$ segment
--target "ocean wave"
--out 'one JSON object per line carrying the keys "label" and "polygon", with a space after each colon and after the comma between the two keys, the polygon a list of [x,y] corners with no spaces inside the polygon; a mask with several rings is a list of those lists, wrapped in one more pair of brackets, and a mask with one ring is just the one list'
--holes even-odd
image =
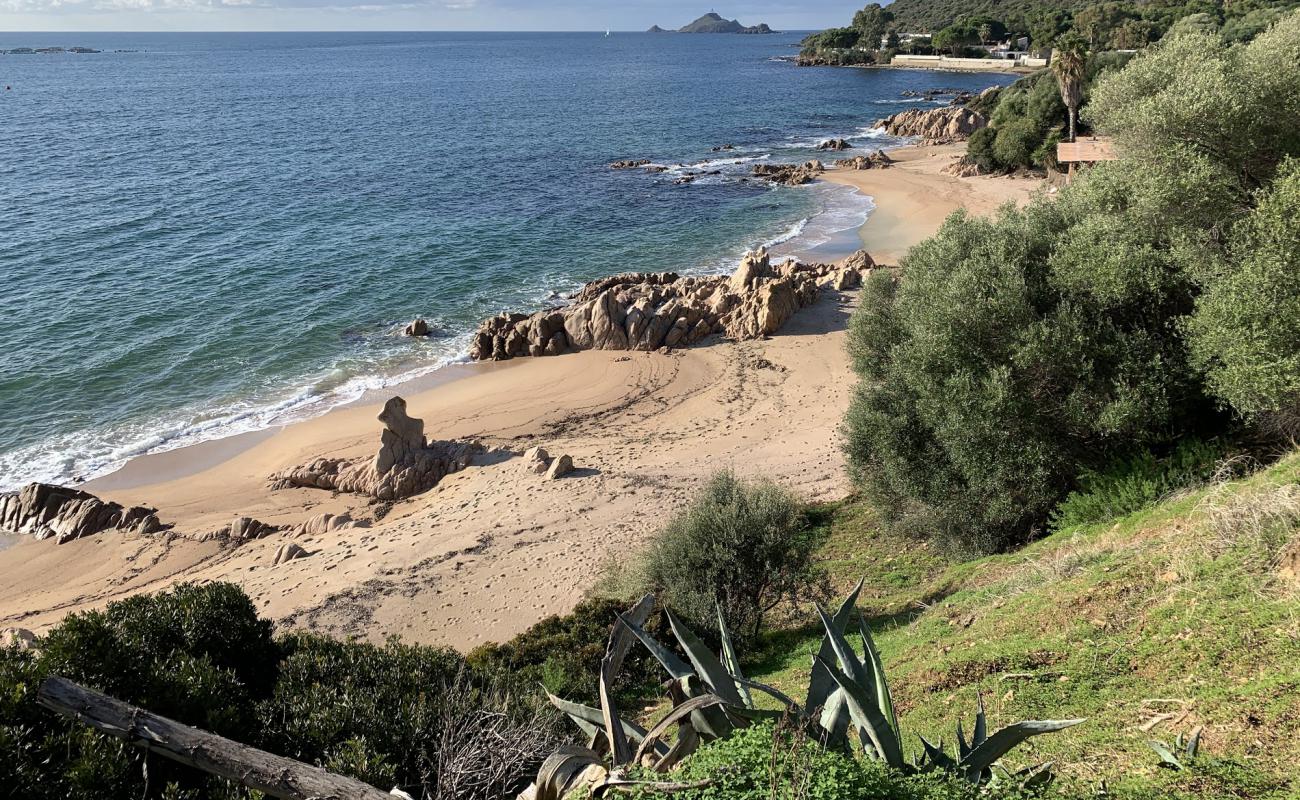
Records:
{"label": "ocean wave", "polygon": [[112,473],[134,458],[284,425],[314,417],[363,398],[366,394],[422,377],[448,365],[468,360],[469,332],[440,341],[439,352],[433,359],[417,364],[404,364],[388,373],[352,373],[342,364],[335,364],[308,381],[266,401],[240,400],[210,409],[182,409],[176,414],[136,423],[126,423],[52,437],[37,444],[0,454],[0,491],[13,489],[33,481],[76,485]]}

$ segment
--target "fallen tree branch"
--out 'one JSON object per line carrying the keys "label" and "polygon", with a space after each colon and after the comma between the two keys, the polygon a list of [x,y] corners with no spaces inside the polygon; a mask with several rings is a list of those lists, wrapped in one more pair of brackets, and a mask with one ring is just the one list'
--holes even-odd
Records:
{"label": "fallen tree branch", "polygon": [[269,795],[286,800],[393,800],[391,795],[365,783],[331,773],[321,768],[260,750],[152,713],[59,677],[50,677],[43,681],[36,700],[41,706],[70,717],[100,732],[123,739],[136,746]]}

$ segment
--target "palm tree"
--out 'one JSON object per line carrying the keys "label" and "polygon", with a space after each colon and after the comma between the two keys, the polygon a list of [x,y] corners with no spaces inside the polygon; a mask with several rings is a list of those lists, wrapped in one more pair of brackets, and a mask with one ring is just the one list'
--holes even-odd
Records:
{"label": "palm tree", "polygon": [[1075,142],[1078,109],[1081,102],[1085,78],[1086,54],[1082,40],[1060,41],[1052,55],[1051,68],[1059,83],[1060,93],[1068,112],[1068,141]]}

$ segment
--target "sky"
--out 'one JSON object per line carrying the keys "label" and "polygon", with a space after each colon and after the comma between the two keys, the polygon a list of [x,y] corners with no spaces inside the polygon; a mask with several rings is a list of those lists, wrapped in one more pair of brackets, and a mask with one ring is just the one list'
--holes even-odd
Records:
{"label": "sky", "polygon": [[810,30],[845,24],[866,0],[748,0],[734,6],[710,6],[707,0],[465,0],[0,0],[0,31],[261,31],[288,30],[468,30],[549,31],[613,29],[639,32],[654,24],[676,29],[711,9],[747,25],[766,23],[779,30]]}

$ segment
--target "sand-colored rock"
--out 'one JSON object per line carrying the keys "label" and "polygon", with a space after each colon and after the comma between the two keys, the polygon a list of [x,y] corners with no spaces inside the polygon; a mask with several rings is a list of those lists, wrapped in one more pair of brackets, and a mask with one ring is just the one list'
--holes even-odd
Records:
{"label": "sand-colored rock", "polygon": [[0,494],[0,532],[31,536],[40,540],[52,538],[59,544],[106,531],[146,535],[163,529],[154,508],[136,506],[127,508],[117,503],[104,501],[87,492],[45,483],[31,483],[16,492]]}
{"label": "sand-colored rock", "polygon": [[564,476],[574,471],[574,466],[572,458],[567,453],[554,458],[546,471],[546,477],[553,480]]}
{"label": "sand-colored rock", "polygon": [[825,171],[824,165],[818,160],[813,159],[802,164],[756,164],[751,169],[752,175],[772,182],[790,186],[797,186],[811,182]]}
{"label": "sand-colored rock", "polygon": [[307,557],[310,553],[298,544],[290,542],[282,545],[277,549],[273,557],[272,562],[273,566],[279,565],[294,560]]}
{"label": "sand-colored rock", "polygon": [[713,333],[724,333],[732,339],[752,339],[773,334],[799,310],[815,301],[819,286],[843,289],[855,287],[858,278],[843,275],[842,266],[790,262],[774,267],[766,250],[761,248],[746,254],[732,276],[681,277],[674,273],[626,273],[590,283],[573,297],[571,305],[530,315],[502,314],[483,322],[475,336],[470,357],[479,360],[502,360],[527,355],[536,356],[591,349],[651,351],[693,345]]}
{"label": "sand-colored rock", "polygon": [[37,641],[36,635],[28,629],[17,627],[7,627],[0,631],[0,649],[12,647],[23,651],[35,649]]}
{"label": "sand-colored rock", "polygon": [[431,331],[427,322],[422,318],[417,318],[405,327],[404,331],[404,335],[412,337],[425,337],[430,335]]}
{"label": "sand-colored rock", "polygon": [[922,144],[933,145],[964,141],[976,130],[987,126],[988,120],[983,115],[964,107],[956,106],[931,109],[909,109],[876,122],[876,127],[884,128],[889,135],[919,137]]}
{"label": "sand-colored rock", "polygon": [[436,485],[445,475],[464,469],[476,455],[486,451],[479,443],[472,441],[429,441],[425,438],[423,421],[407,415],[405,401],[400,397],[392,397],[377,417],[384,424],[380,447],[373,459],[358,461],[335,458],[319,458],[305,465],[277,472],[270,479],[273,488],[307,487],[367,495],[383,500],[403,499],[424,492]]}

